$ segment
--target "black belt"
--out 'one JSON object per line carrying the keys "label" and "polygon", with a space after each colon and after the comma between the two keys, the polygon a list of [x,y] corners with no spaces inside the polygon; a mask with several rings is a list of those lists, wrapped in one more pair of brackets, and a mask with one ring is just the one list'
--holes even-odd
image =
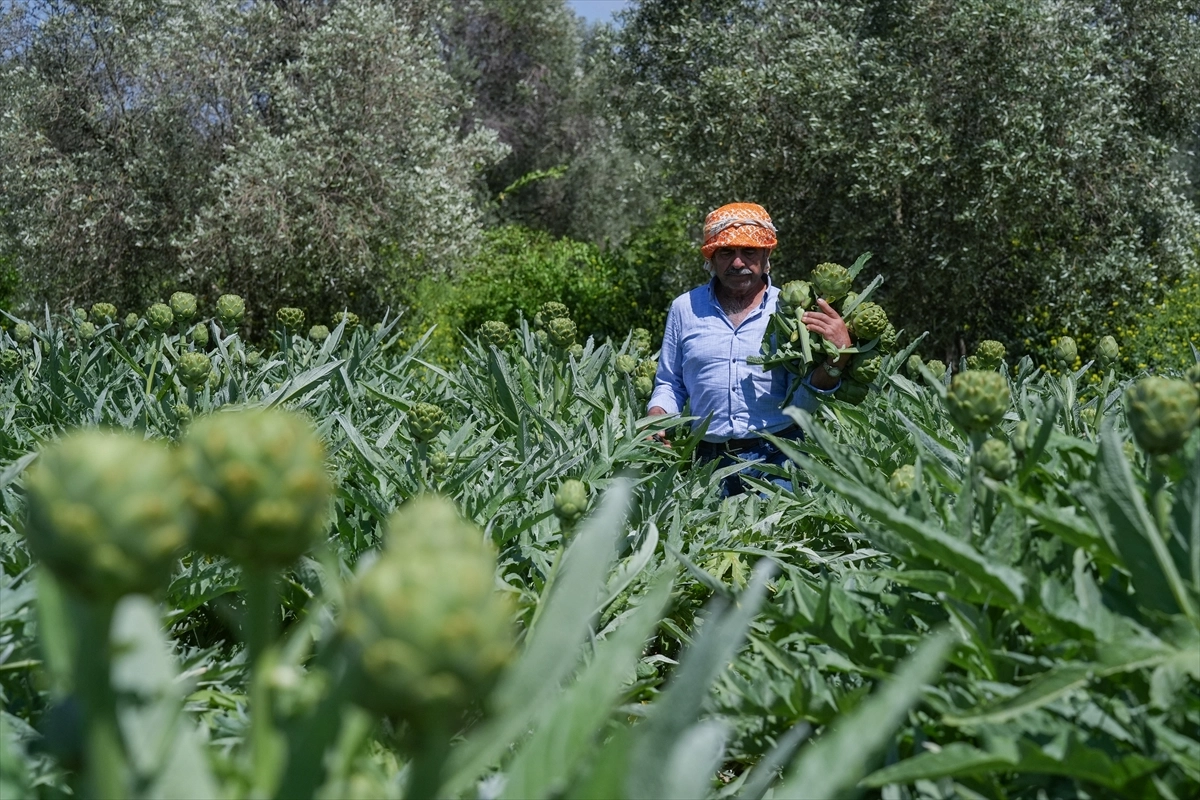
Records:
{"label": "black belt", "polygon": [[[710,459],[719,457],[723,455],[736,455],[743,452],[760,447],[765,444],[771,445],[767,440],[757,436],[743,439],[730,439],[723,442],[713,442],[701,441],[696,450],[697,455],[703,459]],[[794,425],[770,434],[782,438],[801,438],[801,429]]]}

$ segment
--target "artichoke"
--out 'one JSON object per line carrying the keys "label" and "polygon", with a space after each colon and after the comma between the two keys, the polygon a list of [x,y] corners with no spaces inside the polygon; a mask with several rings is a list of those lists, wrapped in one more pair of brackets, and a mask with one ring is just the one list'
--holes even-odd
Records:
{"label": "artichoke", "polygon": [[276,319],[287,331],[294,332],[300,330],[304,323],[305,319],[304,311],[298,308],[290,307],[282,307],[276,311]]}
{"label": "artichoke", "polygon": [[1067,370],[1072,369],[1077,358],[1078,352],[1075,340],[1069,336],[1063,336],[1058,338],[1051,352],[1051,357],[1053,361],[1060,369]]}
{"label": "artichoke", "polygon": [[853,405],[859,405],[867,399],[870,391],[870,386],[855,380],[843,380],[834,393],[834,398]]}
{"label": "artichoke", "polygon": [[356,329],[360,324],[360,318],[354,312],[342,311],[334,314],[332,318],[332,323],[335,327],[345,321],[345,330],[347,333]]}
{"label": "artichoke", "polygon": [[944,378],[947,370],[947,365],[940,360],[934,359],[926,363],[927,369],[933,374],[936,379],[940,380]]}
{"label": "artichoke", "polygon": [[546,328],[549,343],[559,349],[566,350],[576,343],[577,327],[573,321],[566,317],[557,317],[548,322]]}
{"label": "artichoke", "polygon": [[126,315],[123,322],[123,326],[129,331],[133,331],[138,325],[141,319],[135,312],[131,312]]}
{"label": "artichoke", "polygon": [[243,353],[243,361],[248,368],[255,368],[261,363],[262,355],[260,351],[256,349],[251,349]]}
{"label": "artichoke", "polygon": [[147,320],[153,329],[161,333],[169,329],[174,324],[174,313],[168,305],[160,303],[154,303],[147,311],[146,316]]}
{"label": "artichoke", "polygon": [[172,294],[169,300],[170,307],[176,319],[183,323],[190,321],[197,314],[197,300],[194,294],[180,291]]}
{"label": "artichoke", "polygon": [[427,442],[433,439],[443,430],[446,420],[445,414],[441,407],[430,403],[418,402],[411,406],[408,417],[408,427],[413,439],[422,442]]}
{"label": "artichoke", "polygon": [[887,353],[895,352],[898,344],[898,331],[891,322],[888,322],[885,328],[880,335],[879,340],[879,348],[882,352]]}
{"label": "artichoke", "polygon": [[638,367],[638,360],[635,356],[627,354],[621,354],[616,357],[615,362],[615,368],[617,373],[623,375],[632,375]]}
{"label": "artichoke", "polygon": [[33,337],[33,331],[31,326],[24,322],[17,322],[14,327],[12,332],[13,338],[18,344],[27,344]]}
{"label": "artichoke", "polygon": [[1117,363],[1119,359],[1119,348],[1117,342],[1114,337],[1110,335],[1106,335],[1099,340],[1096,351],[1096,359],[1098,364],[1104,369],[1108,369],[1114,367]]}
{"label": "artichoke", "polygon": [[655,382],[653,378],[639,375],[635,378],[634,382],[635,396],[641,401],[648,401],[652,395],[654,390]]}
{"label": "artichoke", "polygon": [[22,357],[19,351],[11,349],[0,350],[0,373],[7,375],[12,375],[19,369],[22,363]]}
{"label": "artichoke", "polygon": [[825,262],[815,266],[810,275],[810,281],[817,295],[832,304],[844,297],[851,289],[852,279],[848,270],[840,265],[829,262]]}
{"label": "artichoke", "polygon": [[874,302],[867,301],[857,307],[848,322],[851,335],[856,339],[863,342],[868,342],[882,336],[890,324],[883,308]]}
{"label": "artichoke", "polygon": [[814,300],[812,292],[814,287],[806,281],[789,281],[781,287],[777,302],[777,310],[787,315],[792,315],[798,310],[808,310],[812,307]]}
{"label": "artichoke", "polygon": [[108,324],[114,322],[117,318],[117,308],[112,303],[99,302],[94,304],[91,309],[91,318],[103,324]]}
{"label": "artichoke", "polygon": [[996,371],[968,370],[955,376],[947,393],[946,400],[948,413],[955,423],[968,432],[980,432],[988,430],[1000,421],[1009,408],[1011,394],[1007,380]]}
{"label": "artichoke", "polygon": [[425,724],[438,724],[487,696],[513,651],[515,638],[512,619],[515,609],[508,597],[495,591],[496,554],[486,536],[475,525],[462,519],[448,499],[428,496],[412,499],[389,519],[383,554],[354,580],[347,592],[341,627],[347,655],[357,674],[355,702],[372,711],[406,720],[419,731]]}
{"label": "artichoke", "polygon": [[651,353],[652,341],[650,331],[644,328],[636,327],[631,332],[631,352],[639,357],[647,356]]}
{"label": "artichoke", "polygon": [[223,294],[218,299],[216,305],[216,316],[221,325],[227,330],[237,327],[243,321],[246,312],[245,301],[241,296],[233,294]]}
{"label": "artichoke", "polygon": [[177,420],[180,425],[185,425],[193,419],[193,412],[190,406],[185,403],[178,403],[173,408]]}
{"label": "artichoke", "polygon": [[87,341],[94,339],[97,334],[97,329],[94,323],[87,321],[81,321],[78,326],[78,333],[80,340]]}
{"label": "artichoke", "polygon": [[1020,420],[1015,427],[1011,440],[1011,444],[1015,452],[1019,455],[1023,456],[1031,443],[1030,436],[1030,428],[1029,423],[1025,420]]}
{"label": "artichoke", "polygon": [[1197,390],[1200,391],[1200,362],[1189,367],[1185,372],[1184,376],[1186,380],[1190,381]]}
{"label": "artichoke", "polygon": [[308,332],[308,338],[312,341],[319,344],[322,343],[328,339],[330,335],[330,331],[328,327],[323,325],[313,325]]}
{"label": "artichoke", "polygon": [[207,326],[203,323],[199,323],[192,327],[189,333],[189,337],[194,344],[199,348],[203,348],[207,346],[210,338]]}
{"label": "artichoke", "polygon": [[444,472],[449,465],[450,461],[448,454],[441,448],[430,449],[427,455],[427,462],[431,471],[435,474],[440,474]]}
{"label": "artichoke", "polygon": [[186,502],[189,484],[173,451],[135,435],[87,430],[74,433],[46,449],[30,469],[26,479],[26,521],[23,529],[31,550],[70,591],[108,605],[128,593],[150,593],[165,585],[187,538],[192,516]]}
{"label": "artichoke", "polygon": [[575,479],[566,479],[560,486],[554,497],[554,514],[565,523],[571,524],[578,520],[585,512],[589,503],[587,488],[583,482]]}
{"label": "artichoke", "polygon": [[852,359],[849,366],[849,374],[852,379],[864,384],[871,384],[878,378],[882,370],[883,362],[882,356],[874,352],[856,354]]}
{"label": "artichoke", "polygon": [[324,469],[324,448],[306,416],[278,409],[224,412],[204,417],[191,425],[181,451],[195,483],[189,501],[196,514],[194,545],[203,552],[229,557],[240,564],[262,568],[283,567],[295,561],[325,529],[331,483]]}
{"label": "artichoke", "polygon": [[88,321],[88,311],[83,308],[73,308],[73,316],[76,321],[81,322]]}
{"label": "artichoke", "polygon": [[186,387],[193,389],[199,389],[208,380],[210,371],[212,366],[210,357],[202,352],[188,352],[181,355],[177,364],[176,371],[181,383]]}
{"label": "artichoke", "polygon": [[909,356],[906,362],[906,370],[909,376],[915,379],[921,376],[920,366],[924,363],[919,355],[913,354]]}
{"label": "artichoke", "polygon": [[535,315],[534,320],[535,327],[540,329],[547,327],[553,319],[564,318],[569,317],[570,311],[564,304],[554,301],[544,302]]}
{"label": "artichoke", "polygon": [[1125,397],[1126,413],[1135,441],[1146,452],[1155,455],[1168,454],[1183,446],[1200,420],[1200,394],[1192,384],[1185,380],[1151,376],[1137,381],[1126,390]]}
{"label": "artichoke", "polygon": [[983,443],[978,452],[978,462],[985,473],[990,477],[998,481],[1004,481],[1016,471],[1016,463],[1013,450],[1009,443],[1001,439],[990,438]]}
{"label": "artichoke", "polygon": [[478,330],[478,336],[484,342],[498,349],[503,349],[513,340],[513,333],[506,323],[496,320],[488,320],[483,323]]}
{"label": "artichoke", "polygon": [[979,343],[974,354],[975,366],[970,366],[971,359],[968,359],[969,368],[987,370],[998,370],[1003,363],[1006,355],[1006,348],[1001,342],[994,340],[984,340]]}
{"label": "artichoke", "polygon": [[647,358],[639,361],[635,371],[636,377],[647,377],[654,380],[658,370],[658,363],[656,359]]}
{"label": "artichoke", "polygon": [[916,474],[914,465],[902,465],[891,474],[888,483],[888,488],[895,499],[899,500],[904,498],[913,492],[916,486]]}

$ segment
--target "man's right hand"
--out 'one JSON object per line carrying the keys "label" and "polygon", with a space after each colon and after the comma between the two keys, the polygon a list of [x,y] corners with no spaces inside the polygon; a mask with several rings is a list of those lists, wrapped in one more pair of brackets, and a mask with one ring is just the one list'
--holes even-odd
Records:
{"label": "man's right hand", "polygon": [[[649,437],[657,441],[661,444],[667,447],[671,446],[665,431],[659,431],[649,435]],[[662,416],[668,413],[663,407],[655,406],[648,409],[648,416]]]}

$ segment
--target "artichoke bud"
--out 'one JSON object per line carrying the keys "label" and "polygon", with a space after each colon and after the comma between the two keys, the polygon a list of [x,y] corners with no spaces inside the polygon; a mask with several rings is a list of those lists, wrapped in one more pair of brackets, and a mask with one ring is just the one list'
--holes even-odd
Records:
{"label": "artichoke bud", "polygon": [[216,305],[216,315],[218,320],[226,330],[237,326],[243,321],[246,312],[245,301],[241,296],[233,294],[223,294],[218,299]]}
{"label": "artichoke bud", "polygon": [[138,325],[141,320],[140,316],[135,312],[131,312],[126,315],[123,322],[123,326],[129,331],[133,331]]}
{"label": "artichoke bud", "polygon": [[868,342],[882,336],[890,323],[883,308],[875,303],[868,301],[858,306],[848,322],[851,335],[856,339],[863,342]]}
{"label": "artichoke bud", "polygon": [[783,313],[790,314],[797,310],[808,310],[812,307],[814,300],[812,293],[813,287],[809,282],[797,280],[784,284],[780,291],[778,304],[782,306]]}
{"label": "artichoke bud", "polygon": [[844,297],[851,290],[852,280],[849,271],[843,266],[830,262],[825,262],[815,266],[810,275],[810,281],[817,295],[832,304]]}
{"label": "artichoke bud", "polygon": [[193,418],[193,412],[190,406],[185,403],[178,403],[173,408],[176,418],[180,425],[184,425],[190,422]]}
{"label": "artichoke bud", "polygon": [[947,365],[940,360],[934,359],[926,363],[927,369],[933,374],[936,379],[941,380],[944,378],[947,370]]}
{"label": "artichoke bud", "polygon": [[1006,348],[1001,342],[994,340],[982,340],[975,351],[975,358],[977,359],[978,369],[989,370],[998,370],[1003,363],[1006,353]]}
{"label": "artichoke bud", "polygon": [[91,318],[103,325],[114,322],[117,318],[117,310],[114,304],[102,302],[94,303],[91,309]]}
{"label": "artichoke bud", "polygon": [[980,370],[967,370],[954,377],[946,397],[947,410],[953,421],[967,432],[986,431],[1001,421],[1009,407],[1011,395],[1007,380],[997,372]]}
{"label": "artichoke bud", "polygon": [[858,298],[858,293],[851,291],[846,294],[838,308],[839,313],[845,316],[845,309],[849,308]]}
{"label": "artichoke bud", "polygon": [[578,344],[574,344],[569,348],[567,350],[568,355],[578,361],[582,360],[584,353],[584,349],[582,345]]}
{"label": "artichoke bud", "polygon": [[557,317],[549,321],[546,326],[546,330],[549,343],[557,348],[566,350],[576,343],[577,327],[573,321],[566,317]]}
{"label": "artichoke bud", "polygon": [[919,355],[914,354],[909,356],[906,362],[906,370],[909,376],[915,379],[921,376],[920,366],[924,363],[923,362]]}
{"label": "artichoke bud", "polygon": [[1023,456],[1027,450],[1030,444],[1029,423],[1025,420],[1020,420],[1015,427],[1011,440],[1011,444],[1015,452],[1019,455]]}
{"label": "artichoke bud", "polygon": [[834,393],[834,397],[839,400],[854,405],[858,405],[866,400],[870,392],[870,388],[867,384],[861,383],[856,380],[843,380]]}
{"label": "artichoke bud", "polygon": [[408,428],[413,438],[418,441],[427,442],[435,438],[445,427],[446,419],[445,414],[440,406],[429,403],[420,402],[414,404],[410,409],[408,417]]}
{"label": "artichoke bud", "polygon": [[293,332],[300,330],[305,320],[305,315],[303,310],[293,307],[282,307],[276,311],[276,319],[287,330]]}
{"label": "artichoke bud", "polygon": [[1119,348],[1116,339],[1110,335],[1106,335],[1100,339],[1097,345],[1096,354],[1096,360],[1102,368],[1107,369],[1115,366],[1119,359]]}
{"label": "artichoke bud", "polygon": [[328,339],[330,335],[330,331],[328,327],[323,325],[313,325],[308,332],[308,338],[315,343],[319,344],[322,343]]}
{"label": "artichoke bud", "polygon": [[15,349],[9,348],[0,351],[0,372],[6,375],[12,375],[19,369],[22,363],[22,355]]}
{"label": "artichoke bud", "polygon": [[288,566],[305,552],[326,527],[327,506],[332,487],[324,467],[324,447],[306,417],[294,412],[271,409],[225,412],[207,416],[192,424],[181,448],[195,485],[189,501],[196,512],[195,547],[203,552],[226,556],[241,564],[267,568]]}
{"label": "artichoke bud", "polygon": [[83,308],[73,308],[73,317],[78,322],[88,321],[88,311]]}
{"label": "artichoke bud", "polygon": [[882,370],[883,362],[882,356],[874,352],[856,354],[851,361],[849,368],[851,378],[864,384],[871,384],[878,378]]}
{"label": "artichoke bud", "polygon": [[189,484],[172,450],[134,435],[87,430],[73,433],[44,450],[27,474],[25,535],[31,550],[72,592],[108,604],[129,593],[151,593],[165,584],[187,537],[192,518],[186,502]]}
{"label": "artichoke bud", "polygon": [[218,368],[213,367],[208,376],[208,385],[210,389],[215,390],[223,383],[223,374]]}
{"label": "artichoke bud", "polygon": [[1013,451],[1007,441],[995,438],[990,438],[982,444],[978,453],[978,462],[985,473],[990,477],[998,481],[1004,481],[1016,471],[1016,463]]}
{"label": "artichoke bud", "polygon": [[650,331],[644,328],[636,327],[631,331],[631,340],[632,352],[639,357],[644,357],[649,355],[651,351],[652,341]]}
{"label": "artichoke bud", "polygon": [[535,327],[541,329],[547,327],[553,319],[564,318],[569,317],[570,311],[564,304],[554,301],[549,301],[542,304],[535,316],[534,321]]}
{"label": "artichoke bud", "polygon": [[211,367],[211,360],[208,355],[200,352],[189,352],[181,355],[177,364],[176,371],[182,384],[186,387],[193,389],[199,389],[208,380]]}
{"label": "artichoke bud", "polygon": [[436,448],[429,451],[427,455],[427,462],[431,471],[435,474],[440,474],[444,472],[449,465],[450,461],[449,457],[445,450],[440,448]]}
{"label": "artichoke bud", "polygon": [[656,359],[646,358],[638,362],[635,372],[637,377],[646,377],[652,379],[656,376],[658,369],[658,363]]}
{"label": "artichoke bud", "polygon": [[202,323],[199,323],[192,327],[189,333],[189,337],[196,346],[202,348],[207,346],[210,338],[207,326]]}
{"label": "artichoke bud", "polygon": [[554,514],[565,523],[572,524],[584,515],[589,503],[589,499],[587,489],[584,483],[575,479],[566,479],[560,486],[554,497]]}
{"label": "artichoke bud", "polygon": [[30,342],[33,336],[33,332],[32,328],[28,323],[22,322],[17,322],[13,329],[13,338],[19,344],[26,344]]}
{"label": "artichoke bud", "polygon": [[513,340],[513,333],[507,324],[502,321],[494,320],[488,320],[481,325],[478,331],[479,338],[486,343],[499,349],[503,349]]}
{"label": "artichoke bud", "polygon": [[897,349],[899,333],[892,323],[888,322],[881,334],[879,338],[879,348],[881,352],[888,353],[892,353]]}
{"label": "artichoke bud", "polygon": [[1189,367],[1184,374],[1184,378],[1192,383],[1195,388],[1200,392],[1200,362]]}
{"label": "artichoke bud", "polygon": [[621,354],[616,357],[615,362],[615,368],[617,373],[623,375],[632,375],[637,368],[638,360],[635,356],[627,354]]}
{"label": "artichoke bud", "polygon": [[1072,368],[1077,358],[1078,352],[1075,340],[1069,336],[1061,336],[1056,342],[1051,352],[1052,359],[1057,366],[1064,370],[1068,370]]}
{"label": "artichoke bud", "polygon": [[332,323],[335,327],[345,321],[345,331],[348,332],[355,330],[360,324],[360,319],[356,313],[346,311],[342,311],[334,314],[332,318]]}
{"label": "artichoke bud", "polygon": [[486,698],[514,649],[513,606],[508,597],[495,591],[496,554],[480,528],[460,518],[450,500],[425,495],[407,503],[389,520],[383,553],[348,588],[341,625],[347,655],[357,674],[355,702],[372,711],[406,720],[419,730],[426,721],[451,716]]}
{"label": "artichoke bud", "polygon": [[94,323],[87,321],[79,322],[78,331],[79,338],[84,341],[89,341],[95,338],[97,334],[97,329]]}
{"label": "artichoke bud", "polygon": [[1125,397],[1126,413],[1135,441],[1146,452],[1155,455],[1169,454],[1182,446],[1200,421],[1200,394],[1192,384],[1185,380],[1151,376],[1137,381],[1126,390]]}
{"label": "artichoke bud", "polygon": [[245,365],[249,368],[255,368],[261,363],[262,355],[260,351],[256,349],[243,352],[243,358]]}
{"label": "artichoke bud", "polygon": [[916,484],[916,474],[914,465],[902,465],[893,472],[889,478],[888,487],[893,497],[898,500],[905,498],[915,490]]}
{"label": "artichoke bud", "polygon": [[652,395],[654,390],[654,378],[639,375],[634,381],[635,396],[641,401],[648,401]]}
{"label": "artichoke bud", "polygon": [[161,333],[169,329],[174,324],[174,313],[169,305],[159,303],[155,303],[147,310],[146,317],[149,323],[153,329]]}
{"label": "artichoke bud", "polygon": [[169,300],[169,305],[174,315],[181,323],[185,323],[191,320],[197,314],[197,300],[194,294],[180,291],[172,294]]}

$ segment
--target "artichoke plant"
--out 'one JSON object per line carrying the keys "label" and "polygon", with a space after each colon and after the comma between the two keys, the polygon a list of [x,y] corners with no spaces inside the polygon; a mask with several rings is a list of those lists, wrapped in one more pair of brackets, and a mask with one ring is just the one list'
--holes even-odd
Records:
{"label": "artichoke plant", "polygon": [[180,450],[194,482],[189,502],[197,517],[193,545],[202,552],[229,557],[240,564],[266,569],[290,565],[325,531],[331,483],[325,471],[324,448],[308,418],[298,413],[278,409],[223,412],[203,417],[191,426]]}
{"label": "artichoke plant", "polygon": [[169,300],[170,307],[176,319],[181,323],[185,323],[191,320],[196,314],[198,309],[197,300],[194,294],[186,292],[179,291],[172,294]]}
{"label": "artichoke plant", "polygon": [[481,325],[478,331],[479,338],[484,342],[498,349],[503,349],[513,340],[513,333],[506,323],[496,320],[488,320]]}
{"label": "artichoke plant", "polygon": [[349,586],[340,625],[346,653],[357,674],[355,700],[367,709],[406,721],[419,732],[428,725],[437,725],[486,697],[514,649],[513,604],[495,589],[496,553],[481,529],[460,517],[449,499],[424,495],[405,504],[388,522],[383,553]]}
{"label": "artichoke plant", "polygon": [[1125,390],[1125,405],[1130,428],[1137,443],[1147,453],[1158,455],[1168,454],[1180,448],[1188,439],[1200,420],[1200,394],[1189,381],[1151,375],[1138,381]]}
{"label": "artichoke plant", "polygon": [[1004,481],[1014,473],[1017,467],[1013,450],[1009,443],[1001,439],[995,438],[990,438],[981,445],[978,454],[978,464],[989,477],[999,481]]}
{"label": "artichoke plant", "polygon": [[588,507],[589,499],[587,489],[584,483],[576,479],[566,479],[560,486],[554,497],[554,514],[565,523],[572,524],[582,517]]}
{"label": "artichoke plant", "polygon": [[577,333],[577,327],[573,321],[566,317],[557,317],[550,320],[546,327],[548,340],[551,345],[561,350],[567,350],[575,344]]}
{"label": "artichoke plant", "polygon": [[1062,370],[1068,370],[1072,369],[1077,358],[1078,354],[1077,344],[1073,338],[1069,336],[1063,336],[1058,338],[1053,347],[1051,353],[1051,357],[1054,363]]}
{"label": "artichoke plant", "polygon": [[850,272],[843,266],[830,262],[824,262],[814,267],[810,275],[810,281],[817,295],[832,304],[844,297],[851,289],[852,279]]}
{"label": "artichoke plant", "polygon": [[1011,394],[1007,380],[997,372],[980,370],[967,370],[955,376],[947,393],[946,400],[947,409],[952,420],[969,433],[986,431],[1000,422],[1010,405]]}
{"label": "artichoke plant", "polygon": [[173,325],[175,316],[170,306],[160,303],[155,303],[147,310],[146,317],[148,322],[154,330],[161,333],[167,331]]}
{"label": "artichoke plant", "polygon": [[246,312],[245,301],[241,296],[233,294],[223,294],[218,299],[216,305],[216,316],[221,325],[227,331],[240,325],[244,318]]}
{"label": "artichoke plant", "polygon": [[305,319],[304,311],[298,308],[292,307],[282,307],[276,311],[276,319],[287,331],[294,332],[300,330],[304,323]]}
{"label": "artichoke plant", "polygon": [[211,368],[211,358],[203,352],[188,352],[181,355],[178,361],[176,369],[181,383],[185,386],[192,389],[199,389],[208,381]]}
{"label": "artichoke plant", "polygon": [[534,319],[535,327],[541,329],[546,328],[552,320],[562,318],[568,318],[570,314],[569,309],[564,304],[554,301],[549,301],[542,304],[536,313]]}
{"label": "artichoke plant", "polygon": [[26,511],[24,534],[34,555],[74,593],[108,604],[129,593],[152,593],[165,585],[188,535],[192,517],[186,501],[190,485],[173,451],[136,435],[87,430],[73,433],[43,451],[25,479]]}
{"label": "artichoke plant", "polygon": [[114,304],[103,302],[97,302],[91,308],[91,319],[103,325],[114,322],[117,318],[117,310]]}
{"label": "artichoke plant", "polygon": [[421,442],[427,442],[435,438],[444,428],[446,421],[446,415],[441,407],[430,403],[418,402],[411,407],[408,416],[408,428],[414,440]]}

